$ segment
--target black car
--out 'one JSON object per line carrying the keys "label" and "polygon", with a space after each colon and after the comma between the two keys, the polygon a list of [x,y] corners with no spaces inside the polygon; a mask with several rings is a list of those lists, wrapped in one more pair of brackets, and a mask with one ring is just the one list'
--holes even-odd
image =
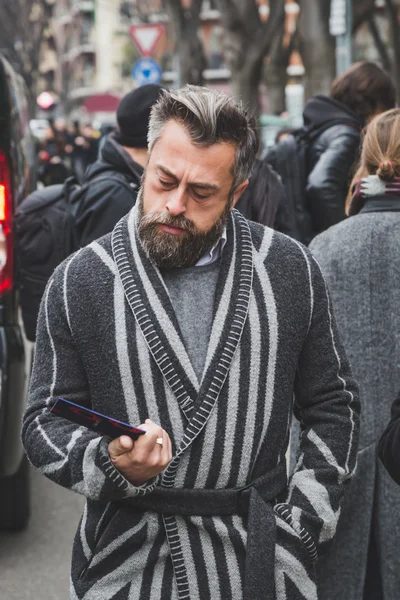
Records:
{"label": "black car", "polygon": [[29,516],[29,494],[28,467],[20,438],[22,416],[24,411],[31,364],[32,349],[25,339],[20,317],[19,298],[15,274],[14,240],[12,223],[15,209],[29,193],[36,188],[35,169],[35,146],[29,126],[30,112],[27,90],[23,80],[13,69],[9,63],[0,54],[0,528],[19,529],[25,526]]}

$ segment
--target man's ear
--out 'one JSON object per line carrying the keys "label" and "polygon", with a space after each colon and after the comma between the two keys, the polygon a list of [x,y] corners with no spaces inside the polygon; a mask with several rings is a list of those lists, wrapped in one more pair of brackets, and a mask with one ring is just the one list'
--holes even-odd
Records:
{"label": "man's ear", "polygon": [[248,179],[241,184],[240,185],[236,190],[233,197],[232,208],[235,206],[239,198],[244,191],[247,187],[249,183],[249,181]]}

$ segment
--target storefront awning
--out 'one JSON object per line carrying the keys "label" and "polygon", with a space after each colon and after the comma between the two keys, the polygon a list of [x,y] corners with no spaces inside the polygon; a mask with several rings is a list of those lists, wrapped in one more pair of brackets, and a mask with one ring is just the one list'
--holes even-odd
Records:
{"label": "storefront awning", "polygon": [[117,108],[120,101],[120,97],[108,93],[103,94],[98,94],[88,97],[85,101],[83,105],[84,110],[88,113],[107,112],[115,112]]}

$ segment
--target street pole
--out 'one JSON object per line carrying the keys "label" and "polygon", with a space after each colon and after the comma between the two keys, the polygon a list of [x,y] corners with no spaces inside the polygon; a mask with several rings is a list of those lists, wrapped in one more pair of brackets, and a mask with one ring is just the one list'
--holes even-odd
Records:
{"label": "street pole", "polygon": [[336,76],[340,75],[351,66],[353,58],[352,20],[352,0],[331,0],[330,33],[336,37]]}

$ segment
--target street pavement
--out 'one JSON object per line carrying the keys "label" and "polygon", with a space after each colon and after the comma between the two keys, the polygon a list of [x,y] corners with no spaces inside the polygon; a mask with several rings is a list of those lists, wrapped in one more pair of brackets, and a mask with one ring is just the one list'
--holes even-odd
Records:
{"label": "street pavement", "polygon": [[17,533],[0,533],[0,600],[69,600],[69,578],[70,560],[73,538],[84,504],[83,498],[56,485],[32,470],[31,476],[32,498],[32,514],[27,530]]}

